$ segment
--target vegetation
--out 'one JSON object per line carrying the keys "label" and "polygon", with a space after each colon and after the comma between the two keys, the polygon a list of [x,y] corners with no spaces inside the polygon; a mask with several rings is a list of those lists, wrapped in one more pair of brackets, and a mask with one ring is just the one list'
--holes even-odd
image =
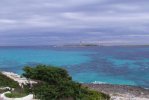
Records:
{"label": "vegetation", "polygon": [[8,87],[15,88],[19,87],[19,84],[13,80],[4,75],[0,72],[0,87]]}
{"label": "vegetation", "polygon": [[81,46],[99,46],[96,44],[81,44]]}
{"label": "vegetation", "polygon": [[35,97],[41,100],[108,100],[109,98],[109,96],[105,95],[105,94],[94,91],[92,91],[86,88],[87,87],[82,87],[80,83],[74,82],[70,76],[68,75],[67,71],[61,68],[54,67],[54,66],[39,65],[35,67],[26,66],[24,69],[24,73],[23,76],[24,76],[31,79],[38,80],[38,84],[34,84],[31,90],[30,91],[28,87],[28,92],[33,92],[31,93],[35,94]]}
{"label": "vegetation", "polygon": [[6,89],[0,89],[0,94],[6,92],[8,90]]}
{"label": "vegetation", "polygon": [[39,65],[35,67],[26,66],[24,69],[23,77],[24,75],[26,78],[35,80],[39,83],[37,84],[32,84],[34,85],[28,84],[23,86],[24,88],[22,89],[19,85],[18,83],[2,74],[1,72],[0,75],[0,87],[7,87],[14,88],[14,91],[11,91],[11,93],[4,94],[8,97],[11,98],[16,98],[23,97],[30,93],[32,93],[36,96],[34,97],[41,100],[108,100],[109,98],[109,96],[95,91],[90,90],[87,88],[82,86],[80,83],[74,82],[65,69],[55,67],[53,66]]}
{"label": "vegetation", "polygon": [[[12,93],[9,93],[5,94],[7,97],[14,98],[22,97],[27,95],[29,93],[25,91],[27,89],[23,89],[19,86],[18,82],[15,81],[6,76],[1,73],[0,74],[0,87],[7,87],[14,88],[14,92],[13,90]],[[0,93],[4,93],[5,92],[9,90],[7,89],[0,89]]]}
{"label": "vegetation", "polygon": [[14,92],[10,93],[6,93],[5,96],[9,98],[18,98],[27,96],[27,94],[23,93]]}

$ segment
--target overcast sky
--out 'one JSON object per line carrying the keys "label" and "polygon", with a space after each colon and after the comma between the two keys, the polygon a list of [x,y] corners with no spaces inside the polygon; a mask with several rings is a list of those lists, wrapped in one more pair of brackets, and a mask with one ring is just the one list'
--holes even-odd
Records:
{"label": "overcast sky", "polygon": [[0,0],[0,45],[47,45],[52,44],[73,43],[77,43],[80,41],[92,42],[101,41],[105,43],[122,44],[149,44],[149,0]]}

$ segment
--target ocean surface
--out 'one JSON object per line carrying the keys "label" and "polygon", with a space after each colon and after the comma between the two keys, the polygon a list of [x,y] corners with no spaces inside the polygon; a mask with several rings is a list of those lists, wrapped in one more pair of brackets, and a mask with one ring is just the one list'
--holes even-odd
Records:
{"label": "ocean surface", "polygon": [[47,47],[42,46],[38,47],[0,47],[0,70],[3,71],[11,71],[19,74],[23,73],[22,68],[27,65],[34,66],[38,64],[44,64],[53,65],[65,68],[69,73],[75,81],[89,83],[93,82],[100,83],[100,82],[113,84],[117,84],[132,85],[139,86],[147,88],[149,88],[149,46],[123,46],[95,47]]}

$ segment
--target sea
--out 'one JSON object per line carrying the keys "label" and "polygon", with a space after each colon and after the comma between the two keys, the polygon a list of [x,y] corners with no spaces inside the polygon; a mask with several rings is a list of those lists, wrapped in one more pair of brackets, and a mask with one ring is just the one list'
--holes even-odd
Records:
{"label": "sea", "polygon": [[14,72],[19,74],[23,74],[23,70],[22,70],[24,66],[31,66],[33,67],[39,64],[43,64],[56,66],[57,67],[61,67],[67,70],[70,75],[71,75],[73,80],[82,83],[105,83],[110,84],[129,85],[138,86],[146,88],[149,88],[149,46],[88,46],[84,47],[74,46],[75,47],[67,46],[58,46],[60,47],[49,46],[9,46],[5,47],[0,47],[0,71],[7,71]]}

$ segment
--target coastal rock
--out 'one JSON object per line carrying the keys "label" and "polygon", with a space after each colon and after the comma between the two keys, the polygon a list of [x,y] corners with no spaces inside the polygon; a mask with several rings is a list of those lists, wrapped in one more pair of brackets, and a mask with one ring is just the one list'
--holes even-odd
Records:
{"label": "coastal rock", "polygon": [[141,87],[133,86],[124,85],[120,85],[104,84],[83,84],[83,86],[89,87],[89,88],[97,91],[102,92],[106,94],[109,94],[111,96],[111,100],[149,100],[149,89],[145,89]]}

